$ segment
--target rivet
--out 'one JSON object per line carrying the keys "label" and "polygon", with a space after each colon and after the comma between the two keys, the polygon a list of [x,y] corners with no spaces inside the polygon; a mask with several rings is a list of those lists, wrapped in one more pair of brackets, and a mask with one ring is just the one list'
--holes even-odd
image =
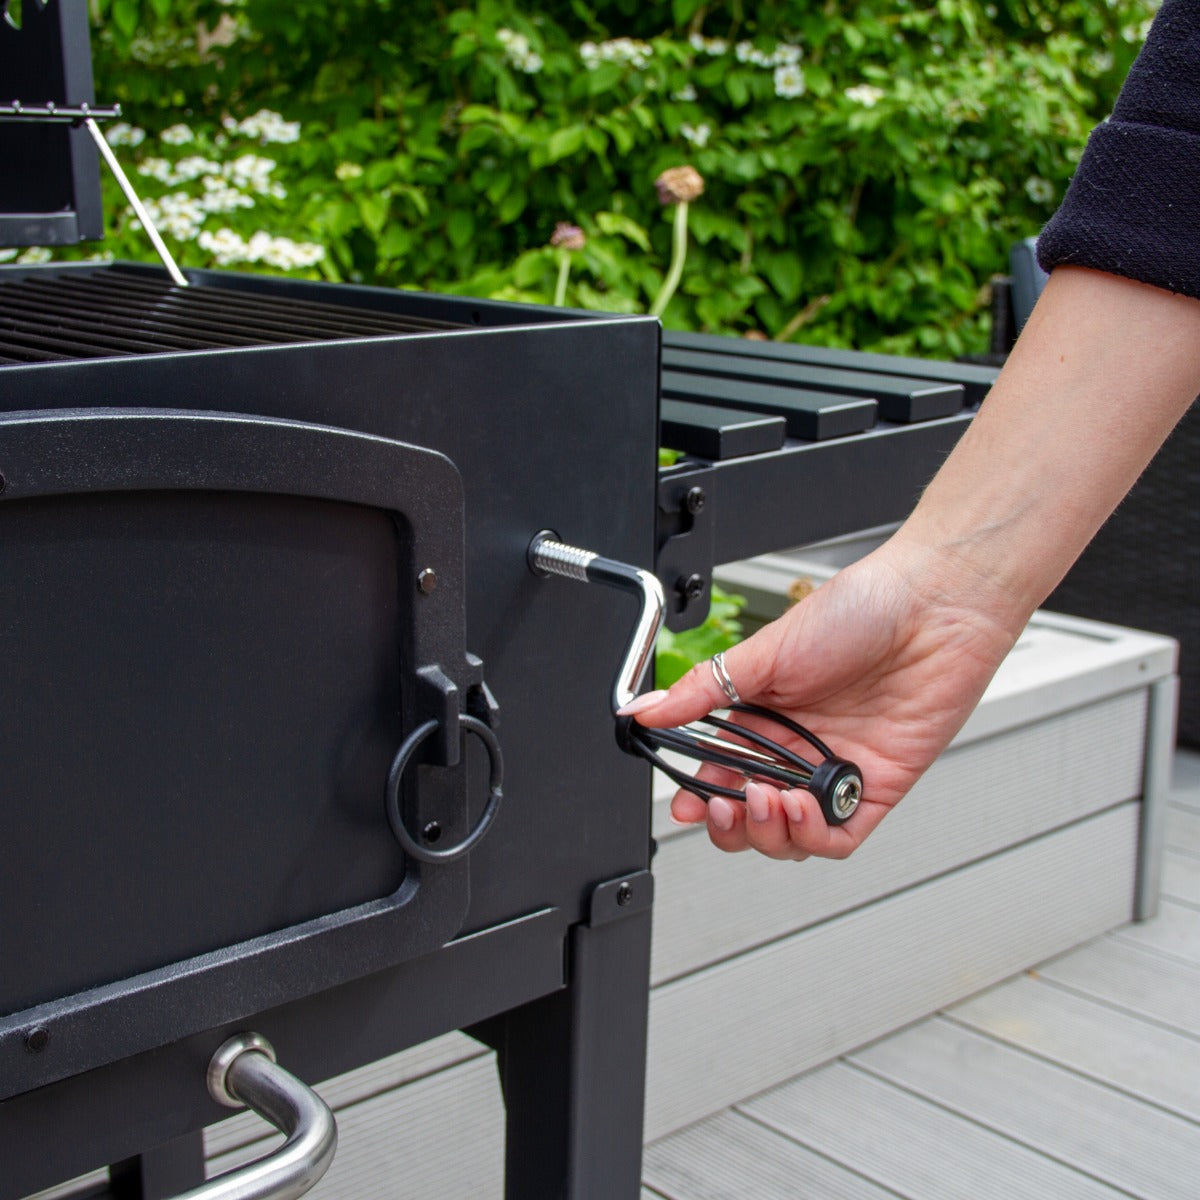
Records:
{"label": "rivet", "polygon": [[423,839],[427,842],[432,844],[437,842],[441,836],[442,830],[439,822],[435,821],[431,821],[424,826],[422,833]]}
{"label": "rivet", "polygon": [[419,574],[417,578],[417,585],[420,592],[425,595],[429,595],[436,589],[437,583],[437,577],[435,571],[431,568],[425,568]]}
{"label": "rivet", "polygon": [[24,1041],[26,1049],[32,1053],[39,1053],[45,1049],[51,1036],[46,1028],[38,1026],[26,1032]]}
{"label": "rivet", "polygon": [[622,882],[619,886],[616,893],[616,901],[619,906],[623,907],[628,905],[633,899],[633,889],[630,883],[626,882]]}

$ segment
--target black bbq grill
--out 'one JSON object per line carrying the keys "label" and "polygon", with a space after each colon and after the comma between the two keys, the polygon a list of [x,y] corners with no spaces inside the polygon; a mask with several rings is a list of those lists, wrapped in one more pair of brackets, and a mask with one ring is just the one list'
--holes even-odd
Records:
{"label": "black bbq grill", "polygon": [[[512,1197],[634,1197],[638,1195],[650,927],[649,766],[618,749],[609,701],[635,613],[610,592],[537,576],[526,555],[541,532],[657,573],[676,629],[703,619],[715,563],[899,519],[962,429],[991,375],[980,370],[676,334],[661,343],[658,321],[196,270],[179,287],[155,267],[84,265],[0,268],[0,656],[9,718],[0,724],[6,816],[0,875],[0,1200],[113,1163],[114,1195],[177,1196],[203,1181],[200,1130],[227,1113],[221,1098],[247,1100],[291,1134],[272,1170],[291,1191],[205,1191],[203,1195],[293,1195],[333,1150],[333,1128],[304,1086],[458,1028],[496,1048],[507,1112],[507,1194]],[[0,233],[70,227],[96,167],[70,125],[55,127],[63,185],[40,215],[10,180],[0,182]],[[0,96],[14,45],[36,35],[78,49],[84,4],[25,3],[25,29],[0,35]],[[662,429],[684,457],[658,470],[660,357],[667,367]],[[91,102],[88,86],[29,101]]]}

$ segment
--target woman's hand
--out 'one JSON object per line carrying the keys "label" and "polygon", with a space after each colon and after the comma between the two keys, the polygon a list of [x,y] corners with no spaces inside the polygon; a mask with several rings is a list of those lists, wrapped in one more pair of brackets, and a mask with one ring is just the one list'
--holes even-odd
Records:
{"label": "woman's hand", "polygon": [[[725,666],[742,699],[786,714],[812,730],[839,756],[856,762],[864,777],[864,796],[856,812],[843,826],[827,826],[816,797],[802,789],[782,793],[772,786],[750,783],[745,804],[717,797],[707,804],[689,792],[679,791],[672,800],[672,817],[687,824],[707,820],[711,841],[727,852],[753,848],[773,858],[802,859],[812,855],[839,858],[849,855],[915,783],[964,723],[1019,632],[982,615],[988,604],[951,605],[935,579],[921,577],[925,555],[907,549],[897,537],[875,553],[838,574],[778,620],[724,654]],[[628,708],[644,726],[681,725],[727,703],[707,661],[692,669],[667,692],[642,697]],[[699,777],[740,788],[742,779],[706,765]],[[799,754],[812,756],[805,743],[783,737]]]}

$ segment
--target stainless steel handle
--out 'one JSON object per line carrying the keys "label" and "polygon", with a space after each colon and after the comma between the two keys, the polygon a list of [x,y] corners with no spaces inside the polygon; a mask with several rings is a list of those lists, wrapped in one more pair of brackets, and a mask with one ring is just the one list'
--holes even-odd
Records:
{"label": "stainless steel handle", "polygon": [[211,1059],[207,1075],[210,1094],[221,1103],[232,1108],[248,1107],[286,1135],[286,1142],[272,1154],[217,1177],[177,1197],[176,1200],[292,1200],[305,1194],[322,1178],[333,1159],[337,1143],[337,1129],[333,1114],[321,1098],[310,1088],[276,1064],[274,1050],[262,1035],[248,1033],[226,1041]]}
{"label": "stainless steel handle", "polygon": [[536,574],[558,576],[584,582],[598,582],[638,597],[641,605],[637,622],[614,682],[612,705],[614,713],[633,699],[650,664],[656,640],[664,620],[666,604],[662,587],[657,577],[649,572],[558,541],[549,531],[537,534],[529,546],[528,559],[531,568]]}

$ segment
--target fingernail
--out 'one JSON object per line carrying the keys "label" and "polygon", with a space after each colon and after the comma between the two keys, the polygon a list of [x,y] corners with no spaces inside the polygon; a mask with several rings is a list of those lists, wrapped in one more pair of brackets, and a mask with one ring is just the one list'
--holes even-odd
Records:
{"label": "fingernail", "polygon": [[734,820],[734,810],[729,801],[721,797],[714,797],[709,803],[709,818],[716,829],[722,832],[726,832],[733,828]]}
{"label": "fingernail", "polygon": [[705,820],[704,816],[691,819],[682,819],[676,816],[673,812],[669,812],[669,819],[674,825],[685,828],[690,827]]}
{"label": "fingernail", "polygon": [[747,811],[751,819],[757,823],[762,823],[768,820],[770,815],[770,807],[768,795],[759,783],[751,781],[746,784],[745,791]]}
{"label": "fingernail", "polygon": [[650,708],[659,703],[668,694],[666,690],[656,690],[644,694],[637,697],[617,710],[618,716],[634,715]]}
{"label": "fingernail", "polygon": [[781,796],[783,808],[790,822],[794,824],[799,823],[803,820],[804,812],[801,792],[797,790],[782,791]]}

